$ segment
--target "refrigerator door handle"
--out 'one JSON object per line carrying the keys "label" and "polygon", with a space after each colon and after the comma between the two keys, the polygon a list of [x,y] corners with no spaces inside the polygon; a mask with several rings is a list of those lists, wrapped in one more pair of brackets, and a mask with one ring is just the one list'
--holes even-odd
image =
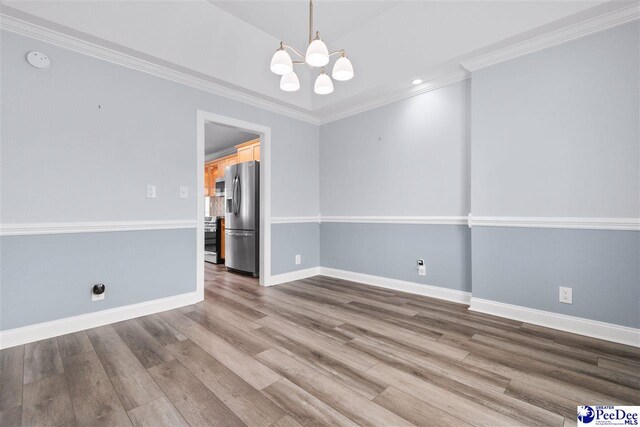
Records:
{"label": "refrigerator door handle", "polygon": [[242,194],[241,181],[239,177],[236,177],[237,183],[236,188],[237,186],[237,195],[238,196],[234,195],[234,199],[237,198],[235,214],[238,215],[240,212],[241,206]]}
{"label": "refrigerator door handle", "polygon": [[229,236],[244,237],[251,237],[255,235],[254,233],[248,232],[236,232],[227,230],[226,229],[225,234]]}
{"label": "refrigerator door handle", "polygon": [[238,199],[237,193],[238,177],[236,176],[233,181],[232,203],[232,210],[234,214],[237,214],[237,197]]}

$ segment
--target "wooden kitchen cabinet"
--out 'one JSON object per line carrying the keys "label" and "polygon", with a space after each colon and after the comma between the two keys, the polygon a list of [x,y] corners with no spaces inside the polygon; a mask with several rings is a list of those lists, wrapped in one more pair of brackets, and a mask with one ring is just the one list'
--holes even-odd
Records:
{"label": "wooden kitchen cabinet", "polygon": [[248,162],[253,160],[253,149],[250,145],[249,147],[245,147],[241,148],[238,149],[237,154],[238,163]]}
{"label": "wooden kitchen cabinet", "polygon": [[204,196],[209,196],[210,192],[209,185],[210,178],[209,177],[209,169],[207,165],[205,165],[204,178]]}
{"label": "wooden kitchen cabinet", "polygon": [[225,171],[227,164],[227,158],[222,158],[224,159],[221,159],[216,162],[217,166],[218,170],[217,168],[216,178],[224,178]]}
{"label": "wooden kitchen cabinet", "polygon": [[255,139],[238,145],[236,146],[237,150],[237,162],[240,163],[250,161],[260,161],[260,139]]}
{"label": "wooden kitchen cabinet", "polygon": [[210,162],[205,164],[204,183],[204,190],[205,196],[213,196],[215,193],[215,181],[217,176],[217,172],[218,168],[216,162]]}
{"label": "wooden kitchen cabinet", "polygon": [[218,160],[217,162],[218,168],[217,174],[217,178],[222,179],[224,179],[226,168],[228,166],[231,164],[235,164],[231,157],[236,157],[234,156],[229,156]]}
{"label": "wooden kitchen cabinet", "polygon": [[206,164],[205,166],[204,179],[204,196],[208,196],[212,195],[211,182],[211,175],[213,172],[211,164]]}
{"label": "wooden kitchen cabinet", "polygon": [[205,196],[213,196],[215,193],[215,181],[218,179],[224,179],[225,175],[226,167],[240,163],[251,161],[260,161],[260,139],[255,139],[238,145],[236,146],[237,152],[235,155],[228,156],[214,160],[205,164]]}

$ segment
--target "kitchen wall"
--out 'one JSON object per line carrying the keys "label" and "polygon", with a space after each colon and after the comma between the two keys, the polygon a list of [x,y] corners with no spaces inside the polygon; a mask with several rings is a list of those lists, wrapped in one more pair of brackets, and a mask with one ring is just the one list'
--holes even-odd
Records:
{"label": "kitchen wall", "polygon": [[[470,258],[470,231],[465,221],[470,209],[470,119],[469,110],[470,81],[464,81],[321,126],[320,135],[320,208],[322,214],[320,256],[322,266],[443,287],[466,292],[471,291]],[[417,276],[416,261],[420,258],[425,260],[427,277]],[[371,217],[382,217],[377,223],[371,223]],[[435,223],[405,224],[412,221]]]}
{"label": "kitchen wall", "polygon": [[[569,226],[577,218],[600,219],[640,218],[640,196],[639,25],[636,21],[561,45],[474,72],[472,76],[472,217],[498,217],[498,226],[505,217],[531,218],[533,222],[561,216]],[[473,293],[475,297],[638,328],[640,323],[640,231],[498,227],[472,227]],[[573,287],[573,305],[562,304],[558,301],[558,286]]]}
{"label": "kitchen wall", "polygon": [[[196,110],[200,109],[272,127],[272,216],[317,216],[319,211],[318,128],[312,125],[32,39],[2,31],[2,76],[1,217],[3,224],[21,224],[33,230],[34,225],[46,223],[82,223],[91,222],[196,220]],[[1,237],[0,330],[8,329],[153,299],[195,291],[195,228],[171,230]],[[318,247],[318,236],[289,232],[298,224],[280,224],[272,229],[274,263],[281,257],[277,251],[289,251],[293,248]],[[46,71],[29,66],[24,57],[31,50],[43,51],[52,59],[52,67]],[[107,298],[100,302],[90,302],[90,284],[103,281],[107,286]],[[288,263],[279,263],[274,270],[284,272],[299,269],[292,260]],[[147,199],[144,192],[147,184],[157,185],[157,199]],[[179,199],[179,186],[189,186],[189,199]],[[313,253],[302,254],[306,262],[313,263],[318,257]]]}

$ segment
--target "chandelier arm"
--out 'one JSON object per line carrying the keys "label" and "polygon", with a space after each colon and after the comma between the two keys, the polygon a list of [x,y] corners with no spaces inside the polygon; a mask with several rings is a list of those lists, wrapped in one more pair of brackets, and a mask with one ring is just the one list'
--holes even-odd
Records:
{"label": "chandelier arm", "polygon": [[304,64],[307,62],[303,60],[293,60],[292,63],[295,64]]}
{"label": "chandelier arm", "polygon": [[305,55],[292,46],[286,43],[282,42],[281,41],[282,46],[289,49],[298,55],[299,57],[304,58],[305,58]]}
{"label": "chandelier arm", "polygon": [[347,52],[343,49],[340,50],[331,52],[330,54],[329,52],[329,56],[338,55],[338,54],[343,55],[347,54],[345,53]]}

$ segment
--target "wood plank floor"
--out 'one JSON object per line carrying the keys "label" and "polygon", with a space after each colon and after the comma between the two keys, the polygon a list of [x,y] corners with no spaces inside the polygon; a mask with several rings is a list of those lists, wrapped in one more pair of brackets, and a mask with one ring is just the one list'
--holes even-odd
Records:
{"label": "wood plank floor", "polygon": [[259,287],[255,279],[226,272],[220,267],[206,264],[206,299],[199,304],[0,351],[0,426],[38,425],[135,426],[300,426],[339,425],[401,426],[410,425],[457,426],[574,425],[578,404],[640,404],[640,349],[467,311],[467,306],[319,276],[269,288]]}

